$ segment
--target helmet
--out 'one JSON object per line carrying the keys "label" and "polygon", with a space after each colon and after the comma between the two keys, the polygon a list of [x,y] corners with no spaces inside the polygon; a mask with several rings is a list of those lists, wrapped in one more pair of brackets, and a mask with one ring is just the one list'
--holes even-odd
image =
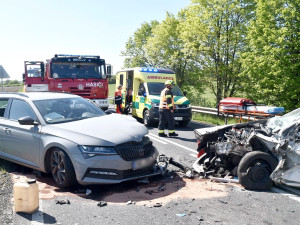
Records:
{"label": "helmet", "polygon": [[165,87],[167,85],[173,85],[174,83],[175,82],[171,80],[167,80],[165,83]]}

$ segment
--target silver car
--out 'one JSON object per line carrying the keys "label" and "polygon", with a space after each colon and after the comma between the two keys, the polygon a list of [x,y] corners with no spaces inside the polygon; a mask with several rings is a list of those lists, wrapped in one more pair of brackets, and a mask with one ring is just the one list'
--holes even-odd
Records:
{"label": "silver car", "polygon": [[0,158],[14,162],[47,173],[51,173],[57,186],[65,188],[78,183],[83,185],[94,184],[110,184],[157,175],[164,172],[162,168],[157,161],[158,153],[150,139],[146,136],[148,132],[147,128],[131,117],[118,114],[107,115],[95,105],[87,100],[76,95],[62,93],[36,93],[0,93]]}

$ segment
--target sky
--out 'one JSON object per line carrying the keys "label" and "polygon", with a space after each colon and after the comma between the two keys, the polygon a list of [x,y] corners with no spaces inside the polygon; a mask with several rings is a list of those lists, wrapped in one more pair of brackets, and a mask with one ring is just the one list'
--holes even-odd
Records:
{"label": "sky", "polygon": [[142,23],[154,20],[162,21],[165,17],[167,11],[176,15],[182,9],[190,4],[190,0],[0,0],[0,63],[12,79],[22,80],[22,75],[24,72],[24,61],[44,61],[51,58],[56,54],[91,55],[98,55],[112,65],[114,74],[123,67],[124,57],[121,57],[121,51],[125,51],[125,45],[128,40],[141,25]]}

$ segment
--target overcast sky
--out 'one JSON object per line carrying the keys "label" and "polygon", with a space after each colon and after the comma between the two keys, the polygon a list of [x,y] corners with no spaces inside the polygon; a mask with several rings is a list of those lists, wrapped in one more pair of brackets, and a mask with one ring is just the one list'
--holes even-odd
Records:
{"label": "overcast sky", "polygon": [[182,9],[189,5],[190,0],[0,0],[0,62],[11,78],[21,80],[24,69],[24,61],[44,61],[51,58],[56,54],[68,54],[99,55],[106,60],[106,62],[112,64],[114,73],[121,69],[124,59],[120,56],[120,52],[125,50],[125,44],[129,37],[140,27],[142,23],[154,20],[162,21],[165,17],[167,11],[176,15]]}

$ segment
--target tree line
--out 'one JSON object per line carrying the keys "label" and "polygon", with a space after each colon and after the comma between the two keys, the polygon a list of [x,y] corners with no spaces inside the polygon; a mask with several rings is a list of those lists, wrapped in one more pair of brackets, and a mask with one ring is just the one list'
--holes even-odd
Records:
{"label": "tree line", "polygon": [[190,98],[200,98],[205,89],[209,88],[210,92],[214,94],[217,104],[222,99],[228,97],[246,97],[257,103],[276,106],[283,106],[288,111],[300,107],[300,90],[299,86],[300,82],[300,0],[191,0],[190,4],[175,15],[168,13],[163,21],[159,22],[155,20],[143,23],[126,42],[125,50],[120,53],[125,57],[124,67],[128,68],[141,66],[167,68],[171,69],[176,73],[178,85],[184,90],[188,92]]}

